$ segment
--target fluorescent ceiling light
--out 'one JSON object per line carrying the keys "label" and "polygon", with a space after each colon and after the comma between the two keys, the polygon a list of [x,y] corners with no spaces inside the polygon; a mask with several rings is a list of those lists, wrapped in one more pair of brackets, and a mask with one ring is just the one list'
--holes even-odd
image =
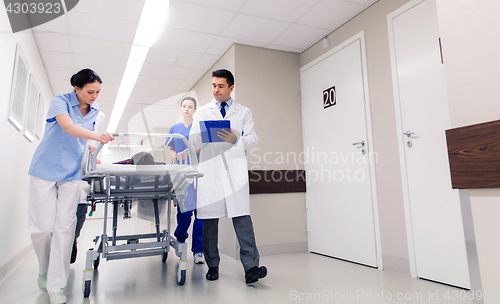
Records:
{"label": "fluorescent ceiling light", "polygon": [[143,9],[138,27],[136,33],[134,41],[134,45],[141,45],[147,47],[151,47],[155,41],[157,37],[165,18],[166,13],[168,10],[169,4],[169,0],[146,0]]}
{"label": "fluorescent ceiling light", "polygon": [[118,125],[133,89],[137,80],[138,75],[129,75],[125,74],[122,79],[117,96],[110,119],[109,124],[108,122],[107,132],[114,133]]}
{"label": "fluorescent ceiling light", "polygon": [[147,56],[149,49],[149,48],[141,46],[135,45],[133,45],[131,50],[125,71],[124,75],[139,75],[140,72]]}
{"label": "fluorescent ceiling light", "polygon": [[148,53],[149,49],[154,43],[165,19],[169,5],[170,0],[146,0],[136,32],[133,45],[129,57],[123,78],[120,86],[107,129],[107,132],[114,133],[122,116],[138,77]]}

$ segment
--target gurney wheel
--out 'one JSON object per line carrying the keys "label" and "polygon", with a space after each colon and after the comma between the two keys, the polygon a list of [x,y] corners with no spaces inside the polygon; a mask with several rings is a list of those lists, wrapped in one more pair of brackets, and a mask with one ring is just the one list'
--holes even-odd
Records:
{"label": "gurney wheel", "polygon": [[100,263],[100,255],[98,255],[96,260],[94,260],[93,266],[94,264],[94,269],[95,269],[97,270]]}
{"label": "gurney wheel", "polygon": [[89,297],[90,293],[91,283],[90,279],[89,281],[85,281],[84,290],[84,296],[85,298]]}
{"label": "gurney wheel", "polygon": [[180,270],[178,266],[177,267],[177,281],[179,285],[183,285],[185,283],[186,277],[186,270]]}
{"label": "gurney wheel", "polygon": [[166,261],[168,257],[168,253],[167,251],[163,251],[162,254],[162,262],[166,262]]}

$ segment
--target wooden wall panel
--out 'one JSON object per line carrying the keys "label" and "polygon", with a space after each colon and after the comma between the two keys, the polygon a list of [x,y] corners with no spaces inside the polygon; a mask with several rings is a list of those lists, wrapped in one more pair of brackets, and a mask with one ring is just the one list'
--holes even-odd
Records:
{"label": "wooden wall panel", "polygon": [[305,170],[249,170],[249,178],[250,194],[286,193],[306,192],[306,179]]}
{"label": "wooden wall panel", "polygon": [[446,131],[448,150],[452,183],[452,188],[457,189],[494,188],[500,188],[500,120],[458,128],[452,129]]}

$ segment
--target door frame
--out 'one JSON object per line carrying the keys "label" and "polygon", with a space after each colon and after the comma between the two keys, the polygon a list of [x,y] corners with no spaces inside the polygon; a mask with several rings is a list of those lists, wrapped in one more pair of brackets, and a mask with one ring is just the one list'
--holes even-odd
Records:
{"label": "door frame", "polygon": [[[373,150],[373,139],[371,115],[368,82],[365,39],[364,31],[359,32],[304,66],[300,68],[300,73],[308,69],[317,64],[358,40],[360,41],[362,68],[364,94],[365,112],[367,139],[366,147],[369,159],[369,171],[371,189],[372,207],[374,225],[377,266],[379,269],[383,269],[383,265],[381,241],[380,227],[379,210],[378,206],[375,167],[375,158]],[[301,102],[301,108],[304,105]],[[303,128],[303,134],[304,132],[304,125]],[[302,108],[302,113],[304,112]]]}
{"label": "door frame", "polygon": [[405,155],[405,144],[403,134],[404,132],[403,127],[401,103],[399,92],[399,88],[396,57],[395,50],[394,31],[392,23],[393,19],[421,3],[426,0],[413,0],[387,15],[387,19],[391,68],[392,81],[396,118],[398,146],[399,153],[402,187],[405,216],[410,270],[410,275],[413,277],[417,277],[414,237],[412,225],[411,206],[409,196],[409,187],[406,166],[407,165]]}

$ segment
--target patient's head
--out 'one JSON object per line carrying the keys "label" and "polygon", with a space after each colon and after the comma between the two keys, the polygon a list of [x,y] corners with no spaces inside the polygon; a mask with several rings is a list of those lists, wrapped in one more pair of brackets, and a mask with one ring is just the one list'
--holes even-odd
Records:
{"label": "patient's head", "polygon": [[154,165],[156,164],[154,159],[152,155],[148,152],[141,151],[132,156],[132,157],[127,164],[136,165]]}

